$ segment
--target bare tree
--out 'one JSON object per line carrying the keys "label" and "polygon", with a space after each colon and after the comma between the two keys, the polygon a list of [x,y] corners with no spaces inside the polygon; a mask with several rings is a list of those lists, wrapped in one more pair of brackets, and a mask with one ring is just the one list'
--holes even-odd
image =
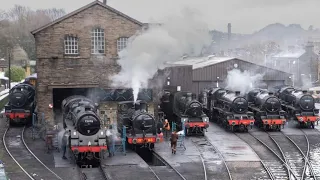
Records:
{"label": "bare tree", "polygon": [[36,59],[35,50],[35,44],[34,39],[30,32],[33,30],[38,28],[44,25],[65,15],[65,11],[62,9],[58,9],[54,8],[50,9],[43,9],[34,11],[27,7],[19,5],[15,5],[13,8],[6,12],[4,11],[0,11],[0,56],[6,51],[3,49],[9,46],[20,45],[27,53],[30,59]]}

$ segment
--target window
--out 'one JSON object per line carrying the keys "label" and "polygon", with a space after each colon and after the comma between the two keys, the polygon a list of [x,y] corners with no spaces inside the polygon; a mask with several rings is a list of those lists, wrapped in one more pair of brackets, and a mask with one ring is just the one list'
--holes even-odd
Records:
{"label": "window", "polygon": [[92,44],[91,51],[92,54],[101,54],[105,53],[105,37],[104,30],[100,28],[95,28],[97,29],[93,29],[91,36],[92,40]]}
{"label": "window", "polygon": [[124,37],[122,37],[118,39],[117,42],[117,51],[119,52],[123,50],[125,48],[126,48],[128,42],[128,38]]}
{"label": "window", "polygon": [[65,54],[78,54],[78,38],[73,36],[66,36],[64,42],[65,50]]}

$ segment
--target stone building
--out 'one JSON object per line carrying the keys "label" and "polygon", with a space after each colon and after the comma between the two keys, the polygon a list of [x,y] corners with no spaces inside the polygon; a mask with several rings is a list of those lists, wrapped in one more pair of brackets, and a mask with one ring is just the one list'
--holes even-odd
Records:
{"label": "stone building", "polygon": [[304,49],[301,49],[293,47],[289,47],[288,50],[279,53],[271,57],[267,62],[267,66],[293,74],[291,78],[294,82],[294,86],[303,86],[306,80],[310,81],[310,85],[318,81],[319,71],[318,67],[319,63],[319,57],[314,51],[314,46],[312,42],[308,42]]}
{"label": "stone building", "polygon": [[36,44],[36,53],[37,57],[36,68],[38,79],[37,92],[38,112],[43,113],[50,126],[54,125],[54,111],[48,107],[50,103],[55,107],[59,107],[63,98],[70,96],[76,87],[80,91],[86,88],[106,88],[110,87],[110,83],[109,76],[120,70],[116,62],[118,58],[118,52],[123,49],[126,45],[128,38],[134,35],[144,24],[130,17],[99,1],[95,1],[50,23],[31,32],[34,36]]}

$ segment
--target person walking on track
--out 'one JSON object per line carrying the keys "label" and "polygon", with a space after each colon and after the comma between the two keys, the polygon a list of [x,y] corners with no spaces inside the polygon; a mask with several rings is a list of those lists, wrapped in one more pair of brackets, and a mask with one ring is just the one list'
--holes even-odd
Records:
{"label": "person walking on track", "polygon": [[178,135],[176,131],[174,131],[171,135],[171,139],[170,137],[171,144],[172,154],[176,154],[176,149],[178,137]]}
{"label": "person walking on track", "polygon": [[166,118],[163,126],[163,130],[165,131],[165,137],[167,140],[169,135],[170,129],[170,125],[167,119]]}

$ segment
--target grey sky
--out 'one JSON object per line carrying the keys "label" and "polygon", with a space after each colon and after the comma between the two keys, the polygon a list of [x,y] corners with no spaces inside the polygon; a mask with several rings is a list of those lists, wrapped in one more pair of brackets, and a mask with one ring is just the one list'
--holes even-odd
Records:
{"label": "grey sky", "polygon": [[[240,33],[251,33],[262,28],[271,23],[279,22],[287,25],[293,23],[301,24],[303,28],[308,28],[310,24],[320,29],[320,22],[318,18],[320,15],[319,6],[320,8],[320,0],[108,0],[108,5],[109,5],[143,22],[148,22],[151,18],[156,20],[163,17],[164,14],[173,13],[177,13],[181,7],[186,6],[193,7],[201,11],[206,21],[211,29],[216,29],[226,31],[228,22],[232,22],[232,31]],[[11,1],[2,0],[0,9],[7,9],[13,7],[14,4],[19,4],[28,6],[33,9],[54,7],[59,8],[63,8],[68,12],[75,10],[93,1],[91,0],[9,0]]]}

